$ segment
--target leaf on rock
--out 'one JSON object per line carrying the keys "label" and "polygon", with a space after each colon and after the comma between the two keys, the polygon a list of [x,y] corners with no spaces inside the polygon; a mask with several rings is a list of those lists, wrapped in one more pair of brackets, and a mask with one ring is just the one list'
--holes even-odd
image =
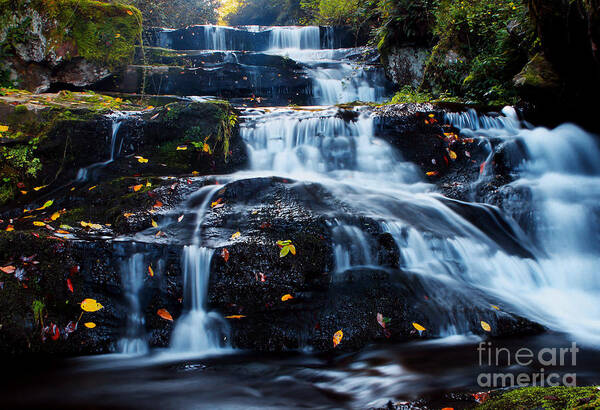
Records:
{"label": "leaf on rock", "polygon": [[421,325],[417,323],[412,323],[413,326],[417,331],[422,332],[426,330],[426,328]]}
{"label": "leaf on rock", "polygon": [[38,210],[43,210],[47,208],[48,208],[53,205],[54,201],[52,200],[47,201],[42,207],[35,209]]}
{"label": "leaf on rock", "polygon": [[235,233],[231,236],[231,239],[236,239],[240,237],[241,237],[241,233],[239,231]]}
{"label": "leaf on rock", "polygon": [[177,150],[180,151],[184,151],[188,149],[188,147],[186,146],[177,146]]}
{"label": "leaf on rock", "polygon": [[452,160],[456,160],[457,159],[457,155],[454,151],[450,150],[449,151],[448,150],[449,154],[449,155]]}
{"label": "leaf on rock", "polygon": [[81,308],[83,311],[90,312],[95,312],[103,308],[103,306],[94,299],[86,298],[81,303]]}
{"label": "leaf on rock", "polygon": [[53,221],[57,220],[59,218],[61,214],[58,212],[56,212],[49,218]]}
{"label": "leaf on rock", "polygon": [[33,224],[34,226],[43,227],[47,225],[43,222],[38,221],[34,221]]}
{"label": "leaf on rock", "polygon": [[74,291],[74,290],[71,279],[69,277],[66,282],[67,282],[67,286],[70,292],[73,293]]}
{"label": "leaf on rock", "polygon": [[155,229],[156,228],[158,227],[158,223],[154,220],[152,220],[152,225]]}
{"label": "leaf on rock", "polygon": [[338,346],[341,343],[343,336],[344,335],[342,330],[338,330],[333,336],[333,344],[334,348]]}
{"label": "leaf on rock", "polygon": [[229,315],[231,316],[227,316],[224,318],[229,319],[241,319],[247,317],[244,315]]}
{"label": "leaf on rock", "polygon": [[12,225],[8,225],[6,229],[7,233],[8,232],[14,231],[14,226]]}
{"label": "leaf on rock", "polygon": [[499,307],[495,305],[491,305],[492,308],[496,310],[500,310],[500,308]]}
{"label": "leaf on rock", "polygon": [[436,176],[438,175],[438,171],[429,171],[431,172],[427,172],[426,175],[429,176]]}
{"label": "leaf on rock", "polygon": [[295,298],[290,294],[285,294],[287,295],[282,296],[281,300],[284,302]]}
{"label": "leaf on rock", "polygon": [[230,254],[227,248],[223,248],[222,252],[221,253],[221,257],[226,261],[224,262],[228,262],[230,255]]}
{"label": "leaf on rock", "polygon": [[487,332],[491,332],[491,327],[487,322],[483,321],[480,322],[482,329]]}
{"label": "leaf on rock", "polygon": [[166,309],[160,309],[157,311],[157,315],[162,318],[168,321],[173,321],[173,317],[172,316]]}
{"label": "leaf on rock", "polygon": [[84,323],[85,327],[91,329],[92,329],[96,327],[96,324],[92,322],[88,322]]}
{"label": "leaf on rock", "polygon": [[17,269],[13,266],[9,265],[10,266],[0,267],[0,271],[1,271],[7,274],[13,274],[16,270]]}
{"label": "leaf on rock", "polygon": [[132,188],[134,192],[137,192],[144,187],[142,186],[144,185],[140,184],[138,185],[133,186],[130,188]]}
{"label": "leaf on rock", "polygon": [[150,277],[153,277],[154,276],[154,272],[151,266],[148,266],[148,272]]}

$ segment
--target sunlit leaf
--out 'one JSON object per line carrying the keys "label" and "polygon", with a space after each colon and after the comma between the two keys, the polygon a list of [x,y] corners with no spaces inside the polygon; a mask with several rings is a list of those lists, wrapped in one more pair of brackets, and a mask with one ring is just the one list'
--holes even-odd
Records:
{"label": "sunlit leaf", "polygon": [[235,233],[231,236],[231,239],[236,239],[240,237],[241,235],[241,234],[239,231]]}
{"label": "sunlit leaf", "polygon": [[294,245],[290,244],[288,247],[290,251],[291,254],[292,252],[292,255],[296,255],[296,249]]}
{"label": "sunlit leaf", "polygon": [[154,272],[151,266],[148,266],[148,272],[150,277],[153,277],[154,276]]}
{"label": "sunlit leaf", "polygon": [[38,221],[34,221],[33,224],[34,225],[40,227],[46,226],[47,225],[43,222]]}
{"label": "sunlit leaf", "polygon": [[344,335],[342,330],[338,330],[333,336],[333,344],[334,348],[338,346],[341,343],[343,336]]}
{"label": "sunlit leaf", "polygon": [[34,187],[33,189],[34,191],[38,191],[47,187],[49,185],[44,185],[42,186]]}
{"label": "sunlit leaf", "polygon": [[88,322],[84,323],[84,325],[86,328],[92,329],[96,327],[96,324],[92,322]]}
{"label": "sunlit leaf", "polygon": [[163,207],[163,203],[161,201],[157,200],[155,204],[153,206],[154,208],[158,208]]}
{"label": "sunlit leaf", "polygon": [[483,321],[480,322],[482,329],[487,332],[491,332],[491,327],[487,322]]}
{"label": "sunlit leaf", "polygon": [[58,212],[56,212],[52,214],[50,218],[53,221],[57,220],[60,217],[60,213]]}
{"label": "sunlit leaf", "polygon": [[52,200],[47,201],[42,207],[35,209],[38,210],[42,210],[48,208],[53,205],[54,201]]}
{"label": "sunlit leaf", "polygon": [[452,160],[456,160],[457,159],[457,155],[454,151],[450,150],[448,152],[450,157]]}
{"label": "sunlit leaf", "polygon": [[426,328],[421,325],[417,323],[412,323],[413,327],[420,332],[422,332],[426,330]]}
{"label": "sunlit leaf", "polygon": [[148,163],[148,159],[147,159],[143,157],[137,157],[138,162],[141,163]]}
{"label": "sunlit leaf", "polygon": [[280,251],[280,258],[282,258],[288,255],[290,251],[290,247],[288,246],[284,246]]}
{"label": "sunlit leaf", "polygon": [[156,228],[158,227],[158,223],[156,221],[152,220],[152,226]]}
{"label": "sunlit leaf", "polygon": [[103,308],[103,306],[94,299],[86,298],[81,303],[81,308],[83,311],[90,312],[95,312]]}
{"label": "sunlit leaf", "polygon": [[281,300],[284,302],[290,300],[295,298],[291,295],[289,294],[285,294],[287,295],[282,296]]}
{"label": "sunlit leaf", "polygon": [[157,315],[162,318],[168,321],[173,321],[173,318],[171,314],[165,309],[160,309],[157,311]]}
{"label": "sunlit leaf", "polygon": [[135,215],[132,213],[124,213],[124,215],[123,213],[124,217],[129,218]]}
{"label": "sunlit leaf", "polygon": [[132,14],[133,16],[133,12],[131,10],[127,10],[127,14],[131,16]]}
{"label": "sunlit leaf", "polygon": [[177,146],[177,150],[180,151],[184,151],[188,149],[188,147],[186,146]]}

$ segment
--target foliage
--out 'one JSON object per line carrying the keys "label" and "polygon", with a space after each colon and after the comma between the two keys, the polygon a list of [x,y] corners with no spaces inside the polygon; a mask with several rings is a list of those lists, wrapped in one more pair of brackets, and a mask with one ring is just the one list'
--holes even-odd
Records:
{"label": "foliage", "polygon": [[145,27],[161,27],[180,28],[196,24],[213,24],[217,22],[217,11],[218,7],[221,2],[218,0],[125,0],[125,2],[133,5],[141,11],[143,18]]}
{"label": "foliage", "polygon": [[376,30],[375,35],[378,45],[379,50],[384,53],[391,45],[408,44],[415,44],[429,46],[433,38],[433,24],[435,20],[434,12],[440,0],[379,0],[378,7],[378,11],[382,20],[382,25]]}
{"label": "foliage", "polygon": [[511,83],[512,79],[522,68],[528,60],[528,54],[533,45],[535,38],[528,17],[526,5],[518,1],[490,0],[464,0],[458,1],[442,0],[435,12],[436,21],[432,31],[440,40],[434,48],[426,68],[424,88],[435,94],[447,92],[474,100],[492,103],[501,103],[510,102],[516,95]]}
{"label": "foliage", "polygon": [[508,409],[512,408],[531,409],[561,409],[598,408],[600,405],[600,391],[595,387],[565,387],[561,386],[548,388],[534,387],[518,389],[507,392],[496,398],[492,398],[488,400],[483,404],[477,407],[479,409]]}
{"label": "foliage", "polygon": [[313,24],[340,26],[351,26],[357,38],[364,31],[369,32],[378,20],[379,16],[378,9],[378,0],[302,0],[301,5],[310,19],[309,22]]}
{"label": "foliage", "polygon": [[44,327],[43,320],[43,313],[45,308],[45,304],[42,301],[38,300],[34,300],[31,307],[33,312],[34,318],[35,323],[39,324],[42,328]]}
{"label": "foliage", "polygon": [[219,14],[221,18],[220,23],[232,25],[294,25],[306,22],[306,17],[300,5],[300,0],[227,0],[221,2],[221,6],[219,10]]}

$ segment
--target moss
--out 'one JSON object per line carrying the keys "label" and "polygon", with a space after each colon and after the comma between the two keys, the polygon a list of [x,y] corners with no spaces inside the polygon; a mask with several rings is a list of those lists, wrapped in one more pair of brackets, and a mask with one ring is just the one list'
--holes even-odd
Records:
{"label": "moss", "polygon": [[[89,0],[55,0],[51,1],[37,0],[16,1],[12,0],[1,0],[0,4],[1,14],[0,21],[6,21],[5,32],[21,31],[32,32],[33,19],[31,14],[34,10],[42,17],[44,34],[49,44],[44,52],[48,53],[52,50],[63,55],[67,59],[78,57],[112,68],[124,65],[132,61],[135,50],[135,44],[141,39],[142,21],[141,13],[133,6]],[[18,44],[27,42],[26,35],[9,37],[10,45],[5,40],[0,46],[9,52]]]}
{"label": "moss", "polygon": [[15,114],[23,114],[28,112],[28,109],[26,105],[21,104],[16,106],[15,106],[14,110]]}
{"label": "moss", "polygon": [[600,408],[600,391],[595,387],[561,387],[548,388],[536,387],[525,388],[513,390],[503,394],[499,397],[490,399],[476,408],[480,409],[553,409],[551,410],[570,409]]}

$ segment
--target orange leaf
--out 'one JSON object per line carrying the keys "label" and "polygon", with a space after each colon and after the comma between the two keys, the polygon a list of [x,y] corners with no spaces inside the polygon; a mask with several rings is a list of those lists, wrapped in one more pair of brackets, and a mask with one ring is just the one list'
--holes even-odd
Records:
{"label": "orange leaf", "polygon": [[163,203],[162,202],[157,200],[153,207],[155,208],[159,208],[163,206]]}
{"label": "orange leaf", "polygon": [[7,274],[13,274],[16,270],[17,269],[13,266],[12,266],[8,265],[10,266],[0,267],[0,271],[1,271]]}
{"label": "orange leaf", "polygon": [[227,248],[224,248],[221,253],[222,258],[226,261],[224,262],[228,262],[230,256],[229,252]]}
{"label": "orange leaf", "polygon": [[285,295],[280,299],[284,302],[295,298],[292,295],[288,294],[287,294]]}
{"label": "orange leaf", "polygon": [[429,171],[431,172],[427,172],[426,175],[429,176],[437,176],[438,174],[438,172],[436,171]]}
{"label": "orange leaf", "polygon": [[486,164],[486,162],[483,162],[480,166],[480,174],[483,174],[485,170]]}
{"label": "orange leaf", "polygon": [[154,272],[151,266],[148,266],[148,270],[150,277],[153,277],[154,276]]}
{"label": "orange leaf", "polygon": [[342,330],[338,330],[334,335],[333,338],[333,342],[334,348],[338,346],[336,345],[339,345],[343,337],[343,332]]}
{"label": "orange leaf", "polygon": [[157,311],[157,315],[164,319],[169,321],[173,321],[173,318],[169,312],[165,309],[160,309]]}
{"label": "orange leaf", "polygon": [[14,226],[12,225],[8,225],[6,229],[7,232],[14,231]]}
{"label": "orange leaf", "polygon": [[239,319],[247,317],[243,315],[230,315],[232,316],[227,316],[224,318],[229,319]]}
{"label": "orange leaf", "polygon": [[133,16],[133,12],[131,10],[127,10],[127,14],[131,16],[132,14]]}
{"label": "orange leaf", "polygon": [[136,192],[137,192],[144,186],[141,184],[137,185],[131,187],[135,193]]}

